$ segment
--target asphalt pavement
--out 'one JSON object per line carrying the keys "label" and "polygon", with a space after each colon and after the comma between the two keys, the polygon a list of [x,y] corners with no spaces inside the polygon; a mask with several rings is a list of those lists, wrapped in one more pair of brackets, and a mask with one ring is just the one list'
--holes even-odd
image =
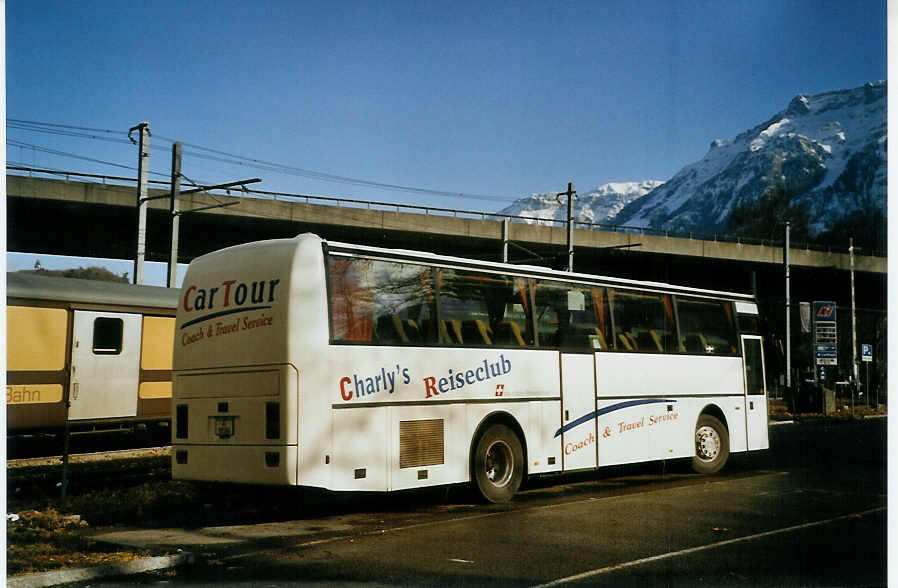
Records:
{"label": "asphalt pavement", "polygon": [[193,554],[196,563],[164,572],[92,581],[90,586],[135,583],[235,586],[340,585],[455,585],[512,586],[570,585],[757,586],[886,586],[886,461],[886,420],[771,426],[771,451],[734,455],[724,471],[712,476],[693,475],[683,463],[654,463],[602,469],[597,472],[535,481],[509,505],[480,505],[466,489],[456,488],[387,494],[320,495],[299,490],[285,499],[321,501],[327,514],[294,520],[182,529],[106,529],[96,535],[98,539],[131,545],[176,547]]}

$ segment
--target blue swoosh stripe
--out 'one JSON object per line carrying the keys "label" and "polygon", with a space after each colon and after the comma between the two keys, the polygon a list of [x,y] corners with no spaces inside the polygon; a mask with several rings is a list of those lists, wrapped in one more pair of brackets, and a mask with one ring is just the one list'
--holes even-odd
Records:
{"label": "blue swoosh stripe", "polygon": [[642,405],[658,403],[674,403],[678,401],[667,399],[641,399],[639,400],[632,400],[610,405],[587,414],[572,421],[557,430],[554,437],[558,437],[563,433],[579,425],[599,417],[605,414],[626,408]]}

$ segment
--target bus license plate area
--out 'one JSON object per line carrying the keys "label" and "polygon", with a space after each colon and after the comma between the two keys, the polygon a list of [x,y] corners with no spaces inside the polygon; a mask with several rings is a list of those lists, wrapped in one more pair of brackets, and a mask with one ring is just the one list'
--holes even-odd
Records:
{"label": "bus license plate area", "polygon": [[229,439],[233,437],[235,433],[235,425],[236,417],[232,416],[215,416],[213,419],[214,430],[215,436],[221,439]]}

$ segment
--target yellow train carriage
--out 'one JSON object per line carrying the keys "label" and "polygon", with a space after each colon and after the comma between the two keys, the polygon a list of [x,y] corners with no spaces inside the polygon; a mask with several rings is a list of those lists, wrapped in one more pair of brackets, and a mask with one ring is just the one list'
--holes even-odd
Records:
{"label": "yellow train carriage", "polygon": [[85,429],[116,428],[140,423],[167,421],[171,416],[171,377],[175,311],[178,301],[178,290],[159,287],[53,277],[22,273],[9,273],[7,277],[7,432],[14,433],[63,427],[68,419],[72,427]]}

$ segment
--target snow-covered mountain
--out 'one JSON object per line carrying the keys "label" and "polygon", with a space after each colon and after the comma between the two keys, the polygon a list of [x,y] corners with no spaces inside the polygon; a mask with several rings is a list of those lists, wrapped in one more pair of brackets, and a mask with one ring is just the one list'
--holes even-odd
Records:
{"label": "snow-covered mountain", "polygon": [[[573,215],[576,221],[596,223],[609,223],[627,205],[644,196],[662,184],[662,181],[649,180],[640,182],[619,182],[604,184],[585,194],[578,194],[574,201]],[[567,217],[567,206],[566,197],[557,198],[558,192],[531,195],[520,199],[498,213],[502,214],[527,217],[531,219],[559,220],[564,222]],[[535,220],[526,220],[530,223],[539,222]]]}
{"label": "snow-covered mountain", "polygon": [[[729,232],[733,210],[745,212],[770,190],[784,191],[791,210],[801,207],[809,220],[807,230],[812,235],[828,230],[837,222],[854,214],[870,215],[875,211],[885,213],[887,164],[886,82],[882,81],[851,89],[795,97],[785,109],[764,122],[728,140],[713,140],[704,159],[685,167],[667,182],[650,181],[606,184],[575,199],[574,215],[579,221],[702,233]],[[499,213],[545,219],[565,220],[566,201],[549,192],[522,198]]]}
{"label": "snow-covered mountain", "polygon": [[786,108],[768,120],[730,140],[714,140],[705,158],[684,168],[662,186],[645,197],[629,204],[614,219],[613,224],[706,232],[726,231],[734,209],[756,201],[769,190],[779,188],[785,190],[792,206],[804,206],[810,218],[809,227],[811,234],[819,233],[847,215],[885,209],[887,128],[886,123],[886,82],[875,82],[858,88],[795,97]]}

